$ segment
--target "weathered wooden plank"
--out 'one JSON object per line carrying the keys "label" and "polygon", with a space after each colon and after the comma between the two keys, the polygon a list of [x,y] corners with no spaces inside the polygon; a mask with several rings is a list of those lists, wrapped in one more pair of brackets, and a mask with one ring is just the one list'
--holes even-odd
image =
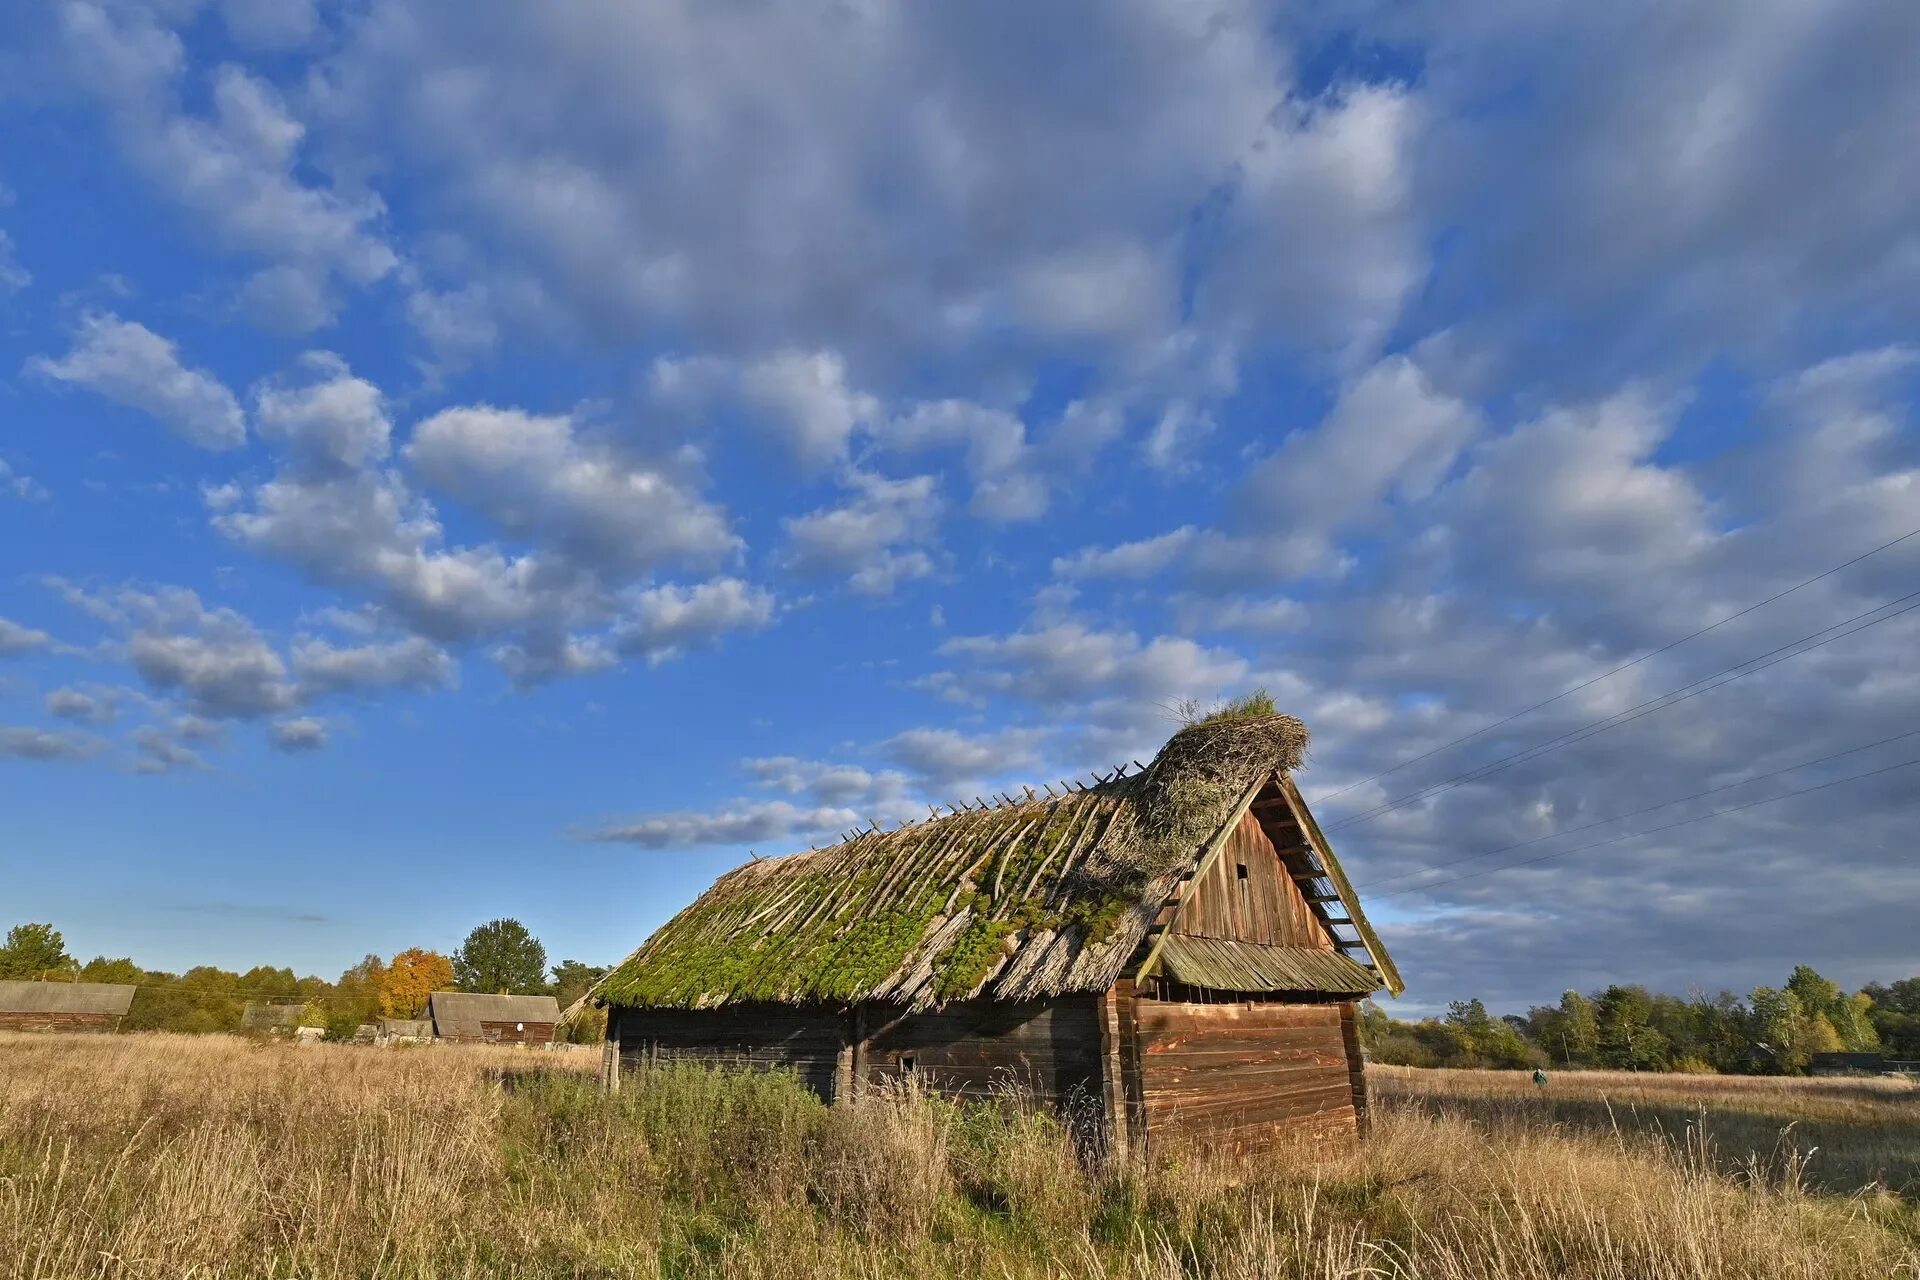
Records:
{"label": "weathered wooden plank", "polygon": [[1211,1103],[1165,1108],[1148,1107],[1148,1134],[1163,1130],[1184,1128],[1192,1130],[1227,1127],[1254,1122],[1293,1120],[1331,1111],[1352,1112],[1351,1096],[1343,1080],[1331,1085],[1284,1095],[1255,1099],[1234,1098]]}
{"label": "weathered wooden plank", "polygon": [[1154,1079],[1146,1081],[1146,1103],[1163,1107],[1213,1107],[1231,1102],[1249,1103],[1282,1102],[1300,1094],[1313,1094],[1327,1090],[1352,1090],[1352,1082],[1341,1067],[1303,1067],[1291,1073],[1248,1074],[1236,1079]]}
{"label": "weathered wooden plank", "polygon": [[1142,1059],[1157,1066],[1184,1063],[1214,1063],[1229,1065],[1236,1061],[1267,1062],[1294,1062],[1320,1056],[1345,1067],[1346,1054],[1338,1039],[1318,1030],[1262,1031],[1238,1036],[1194,1036],[1183,1038],[1154,1037],[1142,1039]]}
{"label": "weathered wooden plank", "polygon": [[1103,1138],[1106,1158],[1118,1167],[1125,1167],[1130,1155],[1132,1126],[1123,1076],[1122,1041],[1120,996],[1111,989],[1099,996],[1098,1007],[1099,1048]]}
{"label": "weathered wooden plank", "polygon": [[1346,1056],[1338,1044],[1298,1046],[1276,1051],[1251,1042],[1228,1046],[1201,1046],[1173,1052],[1143,1054],[1143,1060],[1156,1071],[1232,1070],[1238,1067],[1285,1066],[1328,1066],[1350,1071]]}
{"label": "weathered wooden plank", "polygon": [[1142,1002],[1137,1009],[1138,1024],[1143,1036],[1165,1032],[1208,1032],[1233,1028],[1322,1028],[1336,1033],[1339,1025],[1339,1004],[1231,1004],[1209,1005]]}
{"label": "weathered wooden plank", "polygon": [[1341,1025],[1343,1044],[1349,1062],[1349,1080],[1358,1133],[1364,1138],[1370,1131],[1369,1104],[1365,1074],[1365,1060],[1358,1033],[1357,1011],[1354,1002],[1346,1002],[1341,1007]]}

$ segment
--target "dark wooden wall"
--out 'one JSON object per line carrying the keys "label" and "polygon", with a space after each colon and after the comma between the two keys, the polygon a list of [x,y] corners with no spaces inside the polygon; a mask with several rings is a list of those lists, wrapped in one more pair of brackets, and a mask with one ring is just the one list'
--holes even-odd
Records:
{"label": "dark wooden wall", "polygon": [[609,1035],[617,1038],[621,1062],[631,1064],[650,1057],[688,1059],[722,1067],[789,1070],[828,1100],[850,1081],[874,1082],[912,1079],[923,1087],[948,1096],[974,1098],[1018,1097],[1055,1108],[1098,1114],[1102,1083],[1099,999],[1091,995],[1017,1004],[972,1001],[907,1015],[886,1006],[867,1005],[856,1011],[760,1005],[703,1010],[618,1009],[610,1020]]}
{"label": "dark wooden wall", "polygon": [[839,1011],[778,1005],[740,1005],[708,1010],[622,1009],[613,1011],[607,1035],[617,1037],[622,1061],[630,1064],[652,1057],[691,1060],[711,1065],[741,1069],[782,1069],[792,1071],[825,1099],[833,1096],[837,1060],[848,1036],[848,1017]]}
{"label": "dark wooden wall", "polygon": [[1174,932],[1272,945],[1332,950],[1334,944],[1291,877],[1257,817],[1248,812],[1230,835],[1221,853],[1191,887],[1171,928]]}
{"label": "dark wooden wall", "polygon": [[983,1098],[1015,1093],[1029,1100],[1096,1113],[1102,1084],[1100,1073],[1101,1030],[1098,998],[1091,995],[1015,1004],[976,1001],[953,1004],[938,1010],[889,1018],[883,1010],[871,1006],[863,1010],[865,1040],[855,1051],[855,1071],[867,1081],[912,1078],[929,1088],[950,1096]]}
{"label": "dark wooden wall", "polygon": [[480,1024],[482,1041],[490,1043],[509,1043],[542,1044],[551,1042],[554,1038],[555,1024],[538,1022],[492,1021],[483,1020]]}
{"label": "dark wooden wall", "polygon": [[1355,1085],[1359,1064],[1342,1018],[1352,1014],[1343,1003],[1274,1003],[1202,1004],[1139,999],[1132,1004],[1139,1077],[1139,1120],[1150,1150],[1159,1153],[1190,1143],[1250,1150],[1303,1137],[1353,1137],[1360,1129]]}

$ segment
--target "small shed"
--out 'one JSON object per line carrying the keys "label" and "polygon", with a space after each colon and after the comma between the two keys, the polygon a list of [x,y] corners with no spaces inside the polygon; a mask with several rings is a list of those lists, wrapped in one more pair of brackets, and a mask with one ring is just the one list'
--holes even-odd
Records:
{"label": "small shed", "polygon": [[36,981],[0,981],[0,1030],[41,1031],[115,1032],[129,1009],[136,990],[135,985],[80,982]]}
{"label": "small shed", "polygon": [[490,1043],[551,1044],[560,1014],[556,999],[550,995],[502,995],[459,992],[435,992],[429,996],[429,1015],[434,1037],[441,1040]]}
{"label": "small shed", "polygon": [[388,1018],[380,1020],[378,1034],[379,1042],[385,1044],[398,1044],[430,1042],[434,1035],[432,1019],[399,1019]]}
{"label": "small shed", "polygon": [[1355,1002],[1381,988],[1400,993],[1400,978],[1292,779],[1308,740],[1300,721],[1278,715],[1198,725],[1176,734],[1147,767],[1097,774],[1094,786],[1027,789],[891,831],[867,830],[829,848],[751,862],[727,874],[597,984],[588,997],[609,1010],[606,1076],[616,1086],[622,1065],[658,1056],[790,1071],[825,1098],[841,1097],[865,1082],[911,1078],[950,1096],[1024,1098],[1059,1110],[1112,1153],[1194,1143],[1252,1149],[1286,1138],[1364,1134],[1366,1102]]}
{"label": "small shed", "polygon": [[278,1003],[250,1001],[243,1008],[240,1025],[242,1030],[279,1036],[291,1036],[297,1033],[304,1020],[306,1005],[301,1003]]}

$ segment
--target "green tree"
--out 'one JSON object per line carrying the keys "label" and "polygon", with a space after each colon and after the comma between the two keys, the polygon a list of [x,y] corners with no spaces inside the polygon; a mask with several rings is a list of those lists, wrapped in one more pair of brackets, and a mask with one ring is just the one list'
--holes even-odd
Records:
{"label": "green tree", "polygon": [[62,935],[48,923],[24,923],[12,927],[8,932],[4,946],[0,946],[0,979],[19,980],[35,980],[50,977],[71,977],[76,967],[74,961],[66,953]]}
{"label": "green tree", "polygon": [[1873,1000],[1864,992],[1842,997],[1838,1005],[1827,1014],[1841,1041],[1843,1049],[1850,1052],[1871,1052],[1881,1049],[1881,1040],[1872,1017]]}
{"label": "green tree", "polygon": [[553,993],[563,1010],[579,999],[596,982],[608,972],[608,967],[570,960],[553,966]]}
{"label": "green tree", "polygon": [[1791,1074],[1803,1071],[1809,1058],[1806,1043],[1810,1034],[1809,1018],[1799,996],[1791,990],[1757,986],[1750,997],[1754,1035],[1757,1046],[1776,1070]]}
{"label": "green tree", "polygon": [[1666,1036],[1652,1025],[1653,1002],[1648,992],[1642,987],[1614,985],[1606,989],[1595,1002],[1597,1055],[1602,1065],[1625,1070],[1661,1070],[1669,1060],[1670,1046]]}
{"label": "green tree", "polygon": [[1920,1059],[1920,977],[1913,977],[1886,984],[1873,983],[1863,987],[1860,995],[1870,1001],[1868,1016],[1879,1040],[1893,1057],[1903,1059]]}
{"label": "green tree", "polygon": [[[585,994],[588,989],[608,971],[606,967],[569,960],[553,967],[553,993],[564,1012]],[[561,1031],[569,1043],[597,1043],[604,1039],[606,1024],[606,1011],[589,1007],[573,1015]]]}
{"label": "green tree", "polygon": [[380,994],[387,977],[387,964],[380,956],[369,953],[357,964],[344,971],[331,994],[333,998],[325,1002],[331,1015],[328,1025],[351,1017],[355,1024],[372,1021],[380,1017]]}
{"label": "green tree", "polygon": [[456,988],[468,992],[536,994],[546,990],[546,951],[518,920],[506,918],[488,922],[473,929],[452,958]]}
{"label": "green tree", "polygon": [[1576,990],[1566,990],[1557,1006],[1537,1006],[1530,1010],[1526,1019],[1529,1035],[1551,1059],[1565,1066],[1592,1065],[1595,1060],[1597,1032],[1593,1002]]}
{"label": "green tree", "polygon": [[80,967],[77,974],[79,981],[121,984],[139,984],[147,981],[148,975],[129,958],[96,957]]}

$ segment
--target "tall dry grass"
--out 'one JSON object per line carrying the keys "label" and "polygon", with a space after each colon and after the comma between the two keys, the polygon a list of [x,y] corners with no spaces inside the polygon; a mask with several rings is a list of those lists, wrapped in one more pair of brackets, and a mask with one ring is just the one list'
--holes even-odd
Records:
{"label": "tall dry grass", "polygon": [[[836,1276],[1229,1278],[1254,1277],[1614,1278],[1618,1279],[1920,1277],[1920,1231],[1912,1206],[1886,1190],[1821,1194],[1791,1168],[1760,1178],[1732,1171],[1709,1137],[1624,1129],[1599,1131],[1552,1119],[1533,1094],[1489,1104],[1495,1086],[1462,1080],[1458,1107],[1442,1103],[1446,1081],[1386,1079],[1373,1141],[1336,1153],[1283,1152],[1250,1166],[1193,1159],[1087,1177],[1060,1128],[1047,1119],[879,1092],[841,1109],[824,1107],[784,1077],[729,1077],[681,1067],[640,1072],[612,1099],[596,1093],[589,1060],[512,1050],[262,1046],[231,1038],[0,1037],[0,1276],[19,1277]],[[1842,1118],[1852,1103],[1809,1089],[1804,1110]]]}

